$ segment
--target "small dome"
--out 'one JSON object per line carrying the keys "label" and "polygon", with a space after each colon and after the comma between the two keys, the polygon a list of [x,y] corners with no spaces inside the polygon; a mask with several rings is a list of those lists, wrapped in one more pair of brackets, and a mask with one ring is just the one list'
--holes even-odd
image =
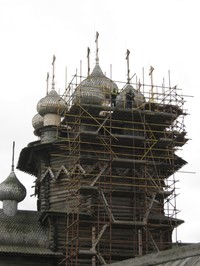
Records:
{"label": "small dome", "polygon": [[0,185],[0,199],[1,201],[8,200],[12,200],[17,202],[21,202],[26,196],[26,189],[21,183],[16,176],[13,170],[10,174]]}
{"label": "small dome", "polygon": [[52,113],[55,114],[60,114],[65,110],[66,106],[65,102],[58,94],[55,90],[56,89],[51,89],[51,90],[48,94],[48,95],[43,98],[38,102],[37,106],[37,110],[40,115],[43,116],[46,114]]}
{"label": "small dome", "polygon": [[34,129],[38,129],[42,127],[43,127],[44,119],[38,112],[33,118],[32,121],[32,125]]}
{"label": "small dome", "polygon": [[80,98],[80,102],[85,103],[102,104],[105,99],[110,99],[110,97],[111,93],[114,88],[118,89],[117,85],[110,79],[105,76],[102,71],[99,65],[97,63],[92,72],[86,79],[82,81],[76,89],[74,95],[76,100]]}
{"label": "small dome", "polygon": [[131,84],[127,84],[125,87],[120,93],[117,97],[116,104],[117,107],[121,107],[122,108],[126,106],[126,93],[130,91],[132,91],[134,94],[134,105],[135,103],[136,107],[138,107],[142,106],[145,102],[145,98],[142,93],[135,89],[133,87]]}

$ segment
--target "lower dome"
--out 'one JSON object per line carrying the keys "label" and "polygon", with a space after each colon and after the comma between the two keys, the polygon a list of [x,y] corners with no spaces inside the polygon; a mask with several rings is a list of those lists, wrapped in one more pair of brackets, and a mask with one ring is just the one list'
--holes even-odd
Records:
{"label": "lower dome", "polygon": [[44,122],[44,118],[39,114],[38,113],[33,117],[32,121],[32,125],[34,129],[37,129],[43,127]]}

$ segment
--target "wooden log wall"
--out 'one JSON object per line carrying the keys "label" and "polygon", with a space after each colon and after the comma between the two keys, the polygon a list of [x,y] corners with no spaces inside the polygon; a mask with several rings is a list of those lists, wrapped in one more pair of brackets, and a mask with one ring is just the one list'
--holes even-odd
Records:
{"label": "wooden log wall", "polygon": [[41,257],[36,255],[30,256],[31,255],[27,256],[20,255],[16,256],[16,254],[13,254],[13,256],[11,255],[5,255],[7,256],[0,255],[0,265],[3,266],[14,266],[18,265],[23,266],[57,266],[58,264],[61,260],[60,258],[56,259],[51,257],[45,256]]}
{"label": "wooden log wall", "polygon": [[[46,159],[41,160],[41,169],[39,189],[40,210],[65,211],[67,215],[56,215],[56,221],[50,223],[51,235],[56,234],[54,247],[63,252],[80,252],[73,265],[91,265],[92,259],[96,258],[96,266],[103,263],[91,251],[93,237],[97,242],[93,251],[99,252],[104,259],[108,263],[128,258],[158,250],[170,248],[172,228],[168,226],[162,227],[161,220],[164,215],[164,198],[155,198],[156,193],[165,186],[163,178],[168,177],[168,173],[163,169],[163,175],[158,176],[161,172],[159,168],[164,162],[169,168],[174,165],[166,155],[174,155],[171,149],[169,154],[166,143],[158,139],[164,136],[165,126],[158,127],[154,135],[149,126],[143,127],[138,115],[138,123],[122,125],[115,120],[113,131],[110,127],[110,120],[106,128],[101,128],[96,135],[95,130],[100,126],[88,127],[87,123],[92,123],[87,121],[80,120],[81,127],[75,126],[76,134],[71,134],[72,140],[61,144],[55,144],[49,152],[49,166]],[[122,134],[120,139],[111,138],[109,131],[113,133]],[[157,215],[156,219],[151,224],[149,220],[151,215]],[[138,226],[135,222],[145,222],[144,226]],[[113,158],[119,159],[119,165],[114,163]],[[70,148],[75,149],[69,157]],[[74,161],[78,164],[78,169],[75,169]],[[91,232],[95,228],[95,237]],[[115,224],[116,220],[122,224]],[[118,127],[124,127],[120,131]],[[162,153],[158,148],[162,147]],[[92,135],[88,133],[91,129]],[[86,129],[87,134],[83,134]],[[77,157],[72,160],[72,156]],[[52,225],[57,228],[52,229]],[[83,187],[92,187],[87,189]],[[96,190],[95,194],[92,188]]]}

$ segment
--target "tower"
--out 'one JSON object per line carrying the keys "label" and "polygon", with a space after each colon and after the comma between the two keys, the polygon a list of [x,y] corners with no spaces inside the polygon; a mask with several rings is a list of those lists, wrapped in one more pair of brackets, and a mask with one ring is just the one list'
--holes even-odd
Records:
{"label": "tower", "polygon": [[[157,86],[157,93],[149,93],[149,86],[142,84],[143,92],[137,84],[132,84],[128,75],[128,81],[120,91],[116,83],[104,75],[99,64],[98,47],[98,34],[96,40],[96,64],[92,72],[78,85],[66,91],[69,101],[65,102],[57,93],[54,87],[37,105],[38,114],[34,120],[35,133],[40,139],[31,143],[21,151],[18,165],[19,169],[36,176],[36,182],[35,193],[38,198],[38,209],[41,213],[40,222],[49,229],[49,248],[53,251],[59,251],[65,255],[60,265],[102,265],[157,251],[171,248],[172,242],[172,231],[184,221],[176,219],[175,192],[176,181],[174,175],[186,162],[176,154],[176,149],[184,145],[187,140],[184,128],[183,119],[186,114],[183,108],[183,98],[179,97],[175,88],[167,87],[164,92],[162,86]],[[111,94],[113,89],[119,91],[116,101],[116,106],[111,106]],[[130,91],[134,98],[128,100],[127,95]],[[131,105],[126,103],[131,100]]]}

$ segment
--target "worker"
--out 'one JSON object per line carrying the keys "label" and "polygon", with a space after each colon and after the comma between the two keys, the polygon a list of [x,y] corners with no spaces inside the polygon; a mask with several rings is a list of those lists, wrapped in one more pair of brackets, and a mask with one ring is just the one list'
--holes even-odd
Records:
{"label": "worker", "polygon": [[130,110],[133,106],[134,99],[135,95],[133,91],[130,89],[130,90],[126,92],[126,108],[130,108]]}
{"label": "worker", "polygon": [[116,100],[118,93],[117,89],[115,88],[114,88],[111,93],[111,107],[116,107]]}

